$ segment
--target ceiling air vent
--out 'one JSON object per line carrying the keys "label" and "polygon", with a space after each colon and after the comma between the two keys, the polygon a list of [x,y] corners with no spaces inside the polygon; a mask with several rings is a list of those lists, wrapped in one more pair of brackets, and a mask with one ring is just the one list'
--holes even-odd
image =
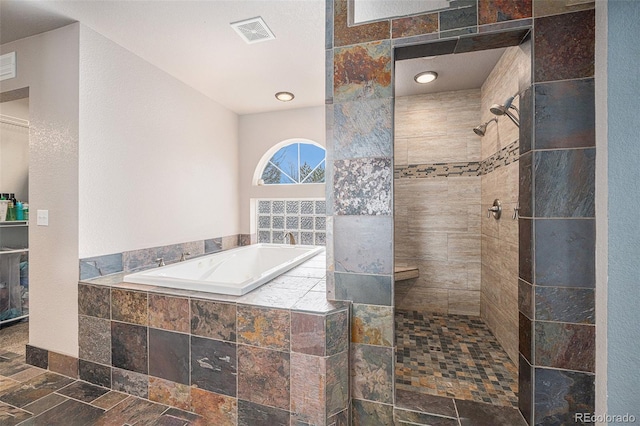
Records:
{"label": "ceiling air vent", "polygon": [[239,34],[246,43],[250,44],[275,39],[274,35],[261,17],[258,17],[232,23],[230,24],[235,31]]}
{"label": "ceiling air vent", "polygon": [[11,52],[0,56],[0,81],[3,80],[12,78],[16,77],[16,52]]}

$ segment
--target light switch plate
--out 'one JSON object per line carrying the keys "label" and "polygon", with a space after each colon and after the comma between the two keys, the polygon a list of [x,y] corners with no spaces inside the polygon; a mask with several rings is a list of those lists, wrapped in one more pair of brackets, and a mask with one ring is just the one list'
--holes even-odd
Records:
{"label": "light switch plate", "polygon": [[37,210],[37,225],[40,226],[48,226],[48,210]]}

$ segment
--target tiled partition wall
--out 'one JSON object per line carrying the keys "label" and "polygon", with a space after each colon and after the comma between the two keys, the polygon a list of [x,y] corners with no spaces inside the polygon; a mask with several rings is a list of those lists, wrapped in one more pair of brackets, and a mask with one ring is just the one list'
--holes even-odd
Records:
{"label": "tiled partition wall", "polygon": [[593,318],[595,230],[593,204],[594,187],[593,86],[595,29],[593,3],[575,4],[569,1],[524,0],[516,2],[500,2],[493,0],[460,0],[451,3],[468,8],[352,26],[348,24],[348,0],[327,0],[327,179],[328,223],[328,297],[354,301],[353,323],[365,330],[380,330],[375,333],[352,333],[352,418],[355,425],[384,425],[393,424],[393,343],[366,336],[381,336],[393,329],[393,223],[392,192],[393,50],[397,46],[451,39],[449,50],[481,50],[500,38],[493,34],[512,27],[533,27],[533,85],[521,103],[523,125],[521,130],[519,254],[520,260],[520,408],[529,424],[553,424],[571,421],[573,412],[593,412],[595,347]]}
{"label": "tiled partition wall", "polygon": [[[419,268],[419,277],[395,282],[395,308],[423,312],[473,315],[480,316],[481,251],[480,224],[482,213],[480,208],[481,168],[481,140],[472,130],[480,121],[481,89],[471,89],[396,98],[395,106],[394,179],[394,249],[396,266],[411,266]],[[408,165],[414,165],[425,172],[413,172]]]}
{"label": "tiled partition wall", "polygon": [[288,425],[346,425],[348,344],[348,309],[340,306],[323,313],[284,309],[202,299],[80,283],[79,288],[79,359],[58,354],[27,345],[27,363],[107,388],[133,395],[179,409],[194,412],[203,417],[202,424],[219,426]]}
{"label": "tiled partition wall", "polygon": [[[595,124],[594,59],[595,19],[594,9],[573,13],[536,18],[534,24],[534,83],[521,102],[522,116],[528,118],[521,127],[520,194],[521,219],[519,224],[520,266],[519,300],[520,320],[520,409],[536,424],[572,424],[574,412],[593,412],[595,393],[595,206]],[[559,400],[565,401],[561,409],[556,405]]]}

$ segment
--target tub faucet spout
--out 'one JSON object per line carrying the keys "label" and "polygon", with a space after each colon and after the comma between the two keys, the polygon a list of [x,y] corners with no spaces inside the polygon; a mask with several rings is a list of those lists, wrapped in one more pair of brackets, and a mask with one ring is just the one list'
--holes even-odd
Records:
{"label": "tub faucet spout", "polygon": [[288,240],[288,244],[292,245],[296,245],[295,238],[292,232],[287,232],[286,234],[285,232],[284,239],[283,237],[285,244]]}
{"label": "tub faucet spout", "polygon": [[192,254],[189,252],[183,252],[181,255],[180,261],[185,261],[187,256],[189,256]]}
{"label": "tub faucet spout", "polygon": [[156,259],[156,262],[158,262],[158,267],[166,266],[165,265],[165,263],[163,258],[161,257]]}

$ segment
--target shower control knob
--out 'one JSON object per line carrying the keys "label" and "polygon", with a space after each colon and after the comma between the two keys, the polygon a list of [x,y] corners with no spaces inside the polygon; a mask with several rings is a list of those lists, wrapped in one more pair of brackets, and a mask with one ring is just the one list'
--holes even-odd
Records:
{"label": "shower control knob", "polygon": [[496,220],[500,219],[502,211],[501,203],[498,199],[494,199],[493,206],[489,208],[488,209],[488,210],[487,216],[489,219],[492,213],[493,215]]}

